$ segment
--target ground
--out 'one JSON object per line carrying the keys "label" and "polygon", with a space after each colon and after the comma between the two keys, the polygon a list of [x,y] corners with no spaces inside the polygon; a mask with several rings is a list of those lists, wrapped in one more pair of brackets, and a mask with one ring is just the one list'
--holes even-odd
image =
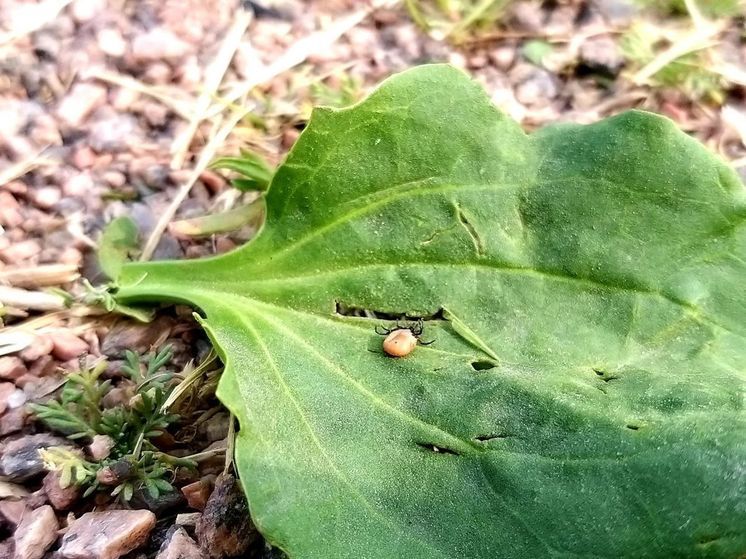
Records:
{"label": "ground", "polygon": [[[75,531],[75,519],[89,511],[122,508],[106,489],[87,497],[59,488],[60,472],[45,475],[37,449],[72,443],[54,437],[48,425],[37,420],[29,405],[58,398],[67,373],[108,360],[103,374],[113,385],[101,405],[133,407],[140,387],[127,372],[127,349],[143,354],[169,346],[173,355],[165,367],[176,375],[168,390],[190,375],[192,361],[209,363],[176,407],[181,417],[151,443],[176,457],[199,455],[197,470],[178,467],[166,477],[178,490],[151,498],[136,487],[127,507],[155,512],[155,529],[147,515],[132,520],[131,544],[93,556],[119,556],[139,546],[137,553],[158,557],[191,557],[194,537],[210,557],[230,556],[249,546],[251,557],[273,556],[250,525],[237,526],[235,487],[225,455],[231,418],[213,396],[220,363],[210,360],[210,345],[186,308],[162,308],[150,324],[104,311],[101,293],[90,287],[107,282],[95,256],[104,226],[118,216],[130,216],[138,227],[142,257],[154,259],[194,258],[229,250],[249,238],[257,226],[255,214],[231,232],[212,232],[215,223],[192,219],[241,206],[255,195],[234,190],[224,175],[207,167],[211,161],[247,148],[277,166],[307,122],[312,105],[344,105],[355,101],[390,74],[426,62],[447,62],[462,68],[483,84],[495,104],[529,130],[557,121],[588,123],[633,107],[665,114],[746,175],[746,45],[743,10],[731,1],[703,3],[703,14],[694,2],[674,3],[618,0],[493,3],[503,8],[483,15],[468,11],[476,2],[452,0],[448,14],[434,8],[436,2],[328,0],[259,2],[197,1],[46,0],[42,2],[0,0],[0,310],[4,327],[0,333],[0,466],[5,477],[0,495],[0,558],[15,546],[32,558],[67,545],[54,530]],[[242,535],[227,550],[219,533],[227,528]],[[28,456],[23,464],[7,462],[13,456]]]}

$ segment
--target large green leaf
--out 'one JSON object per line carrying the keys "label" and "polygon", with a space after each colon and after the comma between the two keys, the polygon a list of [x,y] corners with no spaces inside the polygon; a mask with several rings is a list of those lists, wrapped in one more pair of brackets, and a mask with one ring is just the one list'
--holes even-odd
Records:
{"label": "large green leaf", "polygon": [[[264,535],[296,559],[497,558],[735,558],[746,551],[746,293],[746,194],[733,172],[662,117],[633,111],[590,126],[556,125],[529,136],[492,106],[485,94],[463,74],[443,65],[415,69],[390,79],[361,104],[345,110],[318,109],[267,193],[267,222],[256,239],[231,254],[203,261],[127,265],[120,279],[122,300],[183,300],[203,310],[206,327],[227,364],[218,395],[240,420],[236,458],[255,522]],[[348,316],[364,310],[426,317],[423,338],[436,342],[398,360],[384,356],[374,327],[383,320]]]}

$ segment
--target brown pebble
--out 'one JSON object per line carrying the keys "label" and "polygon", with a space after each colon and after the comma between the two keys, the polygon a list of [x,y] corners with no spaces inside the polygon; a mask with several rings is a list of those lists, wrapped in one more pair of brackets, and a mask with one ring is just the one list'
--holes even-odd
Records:
{"label": "brown pebble", "polygon": [[9,405],[8,401],[11,396],[15,391],[16,387],[13,383],[9,382],[0,382],[0,414],[2,414],[8,409]]}
{"label": "brown pebble", "polygon": [[20,205],[13,195],[9,192],[4,191],[0,191],[0,225],[1,225],[7,228],[19,227],[24,220],[21,211]]}
{"label": "brown pebble", "polygon": [[0,358],[0,379],[14,381],[27,373],[26,367],[20,357],[14,356],[5,356]]}
{"label": "brown pebble", "polygon": [[44,334],[40,334],[35,336],[30,345],[20,352],[19,357],[28,363],[35,361],[43,356],[48,355],[52,352],[53,344],[52,339],[48,336]]}
{"label": "brown pebble", "polygon": [[185,497],[189,506],[193,509],[203,511],[212,492],[214,479],[211,475],[182,487],[181,490]]}
{"label": "brown pebble", "polygon": [[25,405],[17,408],[8,410],[0,417],[0,436],[6,436],[21,431],[25,426],[30,416]]}
{"label": "brown pebble", "polygon": [[174,526],[170,530],[159,551],[155,559],[203,559],[204,555],[202,551],[196,543],[191,539],[183,528]]}
{"label": "brown pebble", "polygon": [[55,513],[51,506],[45,505],[24,514],[13,536],[15,547],[15,559],[42,559],[47,551],[58,538],[57,531],[59,527]]}
{"label": "brown pebble", "polygon": [[143,510],[111,510],[102,512],[90,512],[83,515],[71,524],[62,540],[62,544],[59,550],[59,556],[65,559],[116,559],[140,547],[146,543],[151,532],[155,526],[156,517],[151,511]]}
{"label": "brown pebble", "polygon": [[57,471],[49,471],[43,480],[42,487],[49,502],[53,508],[59,511],[68,510],[73,504],[77,502],[81,494],[81,487],[72,483],[63,489],[60,484],[60,473]]}
{"label": "brown pebble", "polygon": [[88,352],[88,344],[69,330],[59,329],[49,333],[53,343],[53,348],[52,353],[54,357],[62,361],[68,361]]}
{"label": "brown pebble", "polygon": [[80,170],[91,168],[96,162],[96,153],[88,146],[82,146],[74,151],[72,158],[73,165]]}
{"label": "brown pebble", "polygon": [[50,376],[57,370],[57,364],[51,355],[43,355],[33,362],[29,368],[29,374],[34,378]]}
{"label": "brown pebble", "polygon": [[18,264],[29,261],[34,257],[39,255],[41,251],[41,247],[39,243],[32,239],[28,239],[28,240],[17,242],[0,252],[0,256],[6,263],[13,264]]}

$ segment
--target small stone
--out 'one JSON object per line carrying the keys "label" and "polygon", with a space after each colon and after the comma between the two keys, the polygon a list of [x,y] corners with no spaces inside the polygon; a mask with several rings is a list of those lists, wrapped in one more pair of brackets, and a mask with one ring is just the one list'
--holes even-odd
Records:
{"label": "small stone", "polygon": [[28,507],[25,500],[13,499],[6,499],[1,501],[0,502],[0,514],[7,524],[16,527],[22,520],[25,514],[31,510]]}
{"label": "small stone", "polygon": [[509,14],[509,18],[514,22],[512,27],[519,31],[525,31],[530,33],[539,34],[544,26],[545,14],[538,3],[524,1],[514,2],[510,9]]}
{"label": "small stone", "polygon": [[9,400],[13,394],[16,390],[15,384],[8,382],[0,382],[0,414],[4,413],[9,406]]}
{"label": "small stone", "polygon": [[15,545],[15,559],[42,559],[46,552],[57,539],[59,526],[54,511],[50,505],[44,505],[24,515],[14,534],[13,538]]}
{"label": "small stone", "polygon": [[115,152],[124,151],[129,145],[129,139],[135,137],[136,123],[133,117],[125,114],[126,115],[114,115],[108,118],[96,121],[91,127],[89,135],[89,142],[92,148],[98,152]]}
{"label": "small stone", "polygon": [[29,416],[25,407],[19,407],[17,408],[8,410],[7,412],[0,417],[0,436],[4,437],[22,430],[26,425],[26,421]]}
{"label": "small stone", "polygon": [[118,171],[106,171],[102,176],[102,178],[110,187],[115,188],[119,188],[125,185],[127,180],[125,175]]}
{"label": "small stone", "polygon": [[229,429],[230,415],[225,412],[219,412],[200,425],[198,429],[198,434],[202,437],[209,443],[222,440],[226,438]]}
{"label": "small stone", "polygon": [[10,381],[14,381],[27,373],[26,367],[20,357],[14,356],[5,356],[0,358],[0,379]]}
{"label": "small stone", "polygon": [[88,146],[82,146],[74,151],[71,160],[74,166],[80,170],[88,169],[94,166],[96,162],[96,153]]}
{"label": "small stone", "polygon": [[0,499],[5,499],[9,498],[16,499],[20,499],[29,495],[29,491],[22,486],[22,485],[10,483],[4,481],[0,481]]}
{"label": "small stone", "polygon": [[50,504],[55,509],[59,511],[68,510],[73,504],[77,502],[81,494],[81,487],[72,483],[63,489],[60,484],[60,473],[57,471],[49,471],[43,480],[42,487]]}
{"label": "small stone", "polygon": [[625,62],[621,52],[616,43],[611,37],[605,36],[598,36],[587,39],[581,46],[580,51],[580,56],[581,68],[588,72],[608,77],[614,77],[619,73]]}
{"label": "small stone", "polygon": [[12,538],[8,538],[0,543],[0,559],[14,559],[14,544]]}
{"label": "small stone", "polygon": [[258,532],[251,522],[246,499],[235,477],[231,475],[221,475],[216,482],[215,488],[196,527],[196,534],[201,547],[208,557],[215,559],[226,557],[238,557],[247,552],[249,548],[259,537]]}
{"label": "small stone", "polygon": [[108,457],[111,451],[114,447],[116,443],[110,436],[97,434],[92,438],[92,442],[87,447],[88,452],[92,459],[96,461],[102,460]]}
{"label": "small stone", "polygon": [[8,397],[7,402],[7,409],[12,410],[18,408],[26,403],[27,399],[25,392],[21,389],[15,388],[12,394]]}
{"label": "small stone", "polygon": [[90,196],[94,186],[93,180],[88,173],[79,173],[71,177],[63,183],[63,191],[66,196],[71,197],[85,198],[86,196]]}
{"label": "small stone", "polygon": [[143,62],[165,60],[175,61],[185,56],[190,49],[189,45],[178,37],[171,31],[164,27],[154,27],[148,32],[135,37],[132,44],[132,53],[136,61]]}
{"label": "small stone", "polygon": [[182,527],[175,526],[171,528],[159,550],[156,559],[202,559],[206,557],[200,548],[188,535]]}
{"label": "small stone", "polygon": [[62,100],[59,105],[57,111],[57,116],[66,124],[71,127],[80,127],[83,123],[92,112],[106,101],[107,91],[105,88],[98,85],[83,83],[77,83]]}
{"label": "small stone", "polygon": [[0,447],[0,474],[12,481],[24,481],[43,472],[44,468],[42,460],[39,454],[39,450],[51,447],[59,447],[72,448],[67,440],[44,433],[32,435],[23,436],[13,439],[4,441]]}
{"label": "small stone", "polygon": [[[51,355],[44,355],[34,361],[29,369],[29,374],[34,377],[43,377],[52,375],[57,369],[57,364]],[[21,385],[20,380],[16,383],[20,386]]]}
{"label": "small stone", "polygon": [[160,103],[146,103],[143,109],[143,115],[150,126],[154,128],[163,128],[167,123],[170,112],[169,108]]}
{"label": "small stone", "polygon": [[558,87],[554,78],[549,72],[538,68],[533,68],[526,79],[517,85],[515,92],[515,96],[518,101],[524,105],[534,107],[541,107],[546,106],[558,95]]}
{"label": "small stone", "polygon": [[57,329],[49,334],[53,344],[52,354],[59,360],[66,361],[76,358],[88,352],[89,348],[86,342],[68,330],[62,329]]}
{"label": "small stone", "polygon": [[19,355],[21,359],[28,363],[36,361],[43,356],[48,355],[52,352],[53,344],[51,338],[44,334],[39,334],[34,336],[34,338],[30,345],[21,351]]}
{"label": "small stone", "polygon": [[10,192],[0,191],[0,225],[9,228],[19,227],[24,220],[21,210],[20,205],[14,196]]}
{"label": "small stone", "polygon": [[39,243],[31,238],[27,240],[14,243],[4,250],[0,251],[0,256],[6,263],[13,264],[20,264],[33,258],[41,253],[41,247]]}
{"label": "small stone", "polygon": [[76,22],[83,23],[90,21],[98,14],[106,8],[106,0],[74,0],[71,6],[71,13]]}
{"label": "small stone", "polygon": [[37,189],[33,191],[33,201],[36,206],[42,209],[51,209],[61,198],[61,193],[59,188],[52,186],[45,186]]}
{"label": "small stone", "polygon": [[117,57],[123,56],[126,52],[127,44],[119,30],[115,28],[103,28],[97,34],[97,43],[100,50],[108,56]]}
{"label": "small stone", "polygon": [[71,524],[66,534],[63,536],[59,554],[63,559],[116,559],[144,545],[155,525],[156,518],[152,512],[143,510],[109,510],[111,511],[87,513]]}
{"label": "small stone", "polygon": [[181,490],[185,497],[189,506],[193,509],[201,511],[205,509],[206,504],[213,490],[213,480],[209,476],[184,486]]}
{"label": "small stone", "polygon": [[158,340],[168,337],[174,325],[173,320],[165,316],[148,323],[144,323],[132,321],[121,321],[116,323],[106,335],[101,346],[102,353],[111,357],[122,357],[127,349],[140,353],[145,353],[151,350]]}
{"label": "small stone", "polygon": [[511,67],[515,59],[516,50],[514,45],[501,45],[490,51],[488,55],[491,61],[499,70],[506,71]]}
{"label": "small stone", "polygon": [[196,512],[194,513],[183,513],[177,514],[174,523],[178,526],[182,526],[195,527],[201,517],[201,513]]}

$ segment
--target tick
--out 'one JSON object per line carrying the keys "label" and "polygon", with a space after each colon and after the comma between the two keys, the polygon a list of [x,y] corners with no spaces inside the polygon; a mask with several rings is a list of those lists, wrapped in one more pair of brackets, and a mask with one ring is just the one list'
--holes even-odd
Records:
{"label": "tick", "polygon": [[398,358],[407,356],[415,349],[418,344],[423,345],[431,345],[434,341],[425,342],[421,341],[421,335],[423,331],[423,325],[421,320],[409,326],[401,326],[398,322],[394,328],[390,329],[380,326],[376,326],[375,331],[380,335],[386,335],[382,345],[384,352],[389,356]]}

